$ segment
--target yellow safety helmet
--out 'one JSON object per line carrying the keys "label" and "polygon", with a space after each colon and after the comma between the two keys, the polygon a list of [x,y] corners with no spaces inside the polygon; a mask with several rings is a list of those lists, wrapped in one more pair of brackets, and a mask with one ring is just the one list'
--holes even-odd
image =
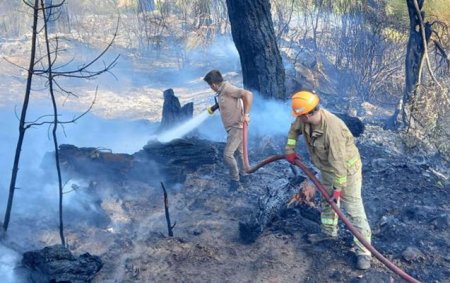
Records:
{"label": "yellow safety helmet", "polygon": [[303,90],[302,91],[296,92],[292,97],[292,115],[295,116],[300,116],[306,114],[307,114],[313,110],[319,103],[320,102],[320,98],[314,93],[309,91]]}

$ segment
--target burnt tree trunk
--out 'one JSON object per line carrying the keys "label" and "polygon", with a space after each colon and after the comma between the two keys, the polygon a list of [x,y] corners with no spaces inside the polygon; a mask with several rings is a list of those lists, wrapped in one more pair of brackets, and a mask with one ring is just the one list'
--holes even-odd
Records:
{"label": "burnt tree trunk", "polygon": [[33,7],[33,24],[32,28],[31,51],[28,72],[26,88],[23,105],[22,107],[19,124],[19,134],[17,143],[12,171],[11,179],[9,188],[9,192],[7,204],[3,225],[3,229],[5,232],[7,231],[10,219],[16,185],[17,178],[19,167],[19,163],[26,130],[26,117],[28,109],[31,92],[31,88],[34,71],[36,57],[37,39],[39,4],[39,0],[35,0]]}
{"label": "burnt tree trunk", "polygon": [[175,95],[173,89],[166,89],[163,94],[164,100],[161,123],[160,127],[157,131],[162,131],[171,128],[179,123],[188,119],[192,118],[193,114],[193,103],[187,103],[182,108],[179,100]]}
{"label": "burnt tree trunk", "polygon": [[252,91],[258,92],[264,97],[282,99],[286,97],[285,78],[285,71],[282,63],[282,59],[278,48],[275,35],[271,16],[269,0],[227,0],[228,13],[231,25],[233,39],[240,56],[243,78],[244,87]]}
{"label": "burnt tree trunk", "polygon": [[[405,126],[409,125],[409,121],[410,111],[409,111],[411,100],[418,84],[420,79],[420,70],[422,67],[422,61],[424,57],[425,48],[422,37],[421,32],[422,27],[420,22],[419,15],[414,5],[414,0],[407,0],[407,5],[410,23],[410,28],[409,37],[407,45],[407,51],[405,61],[405,88],[403,96],[398,105],[398,106],[393,115],[387,122],[386,127],[389,128],[396,128],[400,122]],[[426,41],[428,44],[431,34],[431,26],[429,23],[425,23],[425,31]],[[425,14],[422,10],[425,0],[417,0],[418,5],[421,12],[422,18],[424,18]],[[401,113],[401,121],[397,118]]]}

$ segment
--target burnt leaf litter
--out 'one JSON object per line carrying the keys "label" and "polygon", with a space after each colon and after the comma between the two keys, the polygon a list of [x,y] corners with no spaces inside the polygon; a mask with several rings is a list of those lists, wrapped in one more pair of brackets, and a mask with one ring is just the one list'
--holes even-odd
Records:
{"label": "burnt leaf litter", "polygon": [[[93,194],[107,185],[116,195],[118,205],[127,219],[120,226],[105,204],[100,205],[115,225],[118,238],[99,255],[105,263],[94,282],[112,279],[113,273],[107,273],[121,264],[124,278],[129,282],[176,280],[183,278],[183,282],[223,281],[264,282],[402,282],[401,278],[374,258],[372,268],[366,271],[359,271],[354,268],[356,258],[352,252],[352,236],[340,221],[339,239],[312,244],[306,241],[306,235],[320,231],[319,208],[304,205],[280,206],[273,205],[270,211],[265,210],[268,195],[274,196],[284,190],[294,193],[302,177],[301,172],[294,170],[284,160],[273,163],[248,176],[240,192],[228,192],[227,171],[220,159],[224,144],[191,137],[172,141],[168,144],[150,143],[134,155],[118,155],[65,145],[60,148],[65,172],[71,176],[88,179],[96,184]],[[448,282],[450,275],[449,238],[450,212],[449,182],[445,177],[446,163],[438,157],[409,151],[399,146],[395,134],[372,124],[357,139],[357,145],[361,153],[363,165],[363,199],[373,234],[372,243],[379,252],[410,275],[423,282]],[[168,237],[162,220],[160,190],[157,184],[165,181],[168,188],[171,216],[177,223],[174,229],[175,238]],[[263,150],[257,139],[249,142],[250,160],[255,162],[282,150],[284,137],[272,138],[272,145]],[[253,225],[260,228],[256,233],[249,225],[243,233],[242,224],[257,213],[268,213]],[[124,248],[123,239],[127,239],[132,252]],[[128,259],[120,264],[113,259],[117,256]],[[71,233],[83,233],[69,229]],[[107,201],[99,197],[100,202]]]}

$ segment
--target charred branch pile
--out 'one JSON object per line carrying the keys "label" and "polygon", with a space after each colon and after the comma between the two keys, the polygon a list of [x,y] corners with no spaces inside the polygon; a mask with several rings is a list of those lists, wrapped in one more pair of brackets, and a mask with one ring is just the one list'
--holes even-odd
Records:
{"label": "charred branch pile", "polygon": [[142,151],[139,152],[134,155],[138,160],[152,160],[158,164],[159,169],[165,178],[166,182],[171,183],[180,183],[184,181],[188,173],[194,172],[200,167],[206,165],[212,165],[218,163],[222,150],[223,145],[195,138],[191,138],[189,139],[177,139],[169,143],[164,144],[157,142],[147,144]]}
{"label": "charred branch pile", "polygon": [[103,179],[103,178],[115,180],[124,178],[129,172],[133,168],[134,158],[132,155],[115,153],[97,148],[88,147],[84,148],[79,148],[73,145],[64,144],[59,146],[59,152],[62,169],[72,175],[86,177],[90,179],[96,178],[97,179]]}
{"label": "charred branch pile", "polygon": [[92,181],[107,181],[120,182],[128,179],[131,180],[146,182],[155,185],[162,181],[169,184],[182,183],[185,179],[187,174],[196,170],[200,167],[206,165],[217,164],[224,144],[210,142],[205,140],[195,139],[178,139],[169,143],[163,144],[155,141],[146,145],[144,149],[132,155],[118,153],[114,153],[96,148],[79,148],[73,145],[61,145],[59,151],[61,162],[61,167],[69,176],[86,178]]}
{"label": "charred branch pile", "polygon": [[76,257],[66,248],[60,245],[54,245],[56,246],[46,247],[40,250],[25,252],[22,260],[22,264],[31,270],[32,282],[70,282],[74,283],[91,282],[97,272],[102,268],[103,264],[100,258],[86,253]]}

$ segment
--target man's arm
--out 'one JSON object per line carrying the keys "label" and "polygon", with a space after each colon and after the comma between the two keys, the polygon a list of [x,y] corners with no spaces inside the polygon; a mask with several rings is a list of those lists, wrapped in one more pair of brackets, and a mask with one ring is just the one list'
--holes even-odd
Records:
{"label": "man's arm", "polygon": [[285,147],[285,154],[290,154],[295,153],[297,142],[298,136],[302,134],[301,129],[300,121],[299,119],[295,119],[292,123],[288,133],[286,146]]}
{"label": "man's arm", "polygon": [[250,114],[250,110],[252,105],[253,100],[253,96],[252,92],[245,90],[243,90],[242,95],[243,105],[244,111],[244,115]]}

